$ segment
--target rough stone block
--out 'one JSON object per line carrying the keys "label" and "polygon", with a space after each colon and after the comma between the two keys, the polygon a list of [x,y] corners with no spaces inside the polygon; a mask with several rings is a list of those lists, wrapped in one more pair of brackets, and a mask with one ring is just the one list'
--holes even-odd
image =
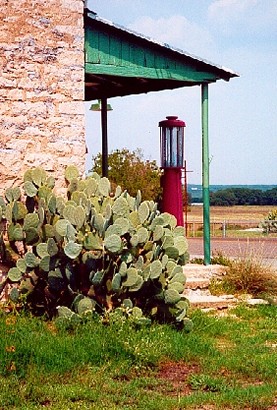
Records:
{"label": "rough stone block", "polygon": [[0,116],[0,194],[9,186],[20,180],[28,167],[39,165],[52,172],[57,180],[57,186],[62,187],[64,183],[63,175],[65,166],[70,162],[84,169],[85,159],[85,145],[84,130],[85,126],[84,107],[84,45],[83,0],[20,0],[2,0],[0,8]]}
{"label": "rough stone block", "polygon": [[60,114],[73,115],[81,115],[83,116],[85,112],[84,104],[83,102],[71,101],[69,102],[63,102],[59,104],[59,112]]}

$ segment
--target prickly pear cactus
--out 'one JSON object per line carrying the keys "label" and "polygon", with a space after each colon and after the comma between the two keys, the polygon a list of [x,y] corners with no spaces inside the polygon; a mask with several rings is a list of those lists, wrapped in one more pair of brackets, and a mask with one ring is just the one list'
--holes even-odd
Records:
{"label": "prickly pear cactus", "polygon": [[[7,191],[5,198],[0,198],[1,218],[8,222],[7,237],[3,240],[5,251],[2,256],[11,267],[8,273],[8,282],[19,284],[19,297],[24,294],[28,305],[34,312],[47,312],[49,316],[64,313],[65,309],[56,308],[63,305],[78,315],[94,311],[100,313],[118,310],[139,323],[145,322],[144,318],[166,322],[185,323],[188,305],[183,293],[186,279],[182,267],[188,259],[187,244],[184,234],[184,228],[176,225],[176,218],[168,213],[160,213],[153,201],[141,201],[140,192],[135,199],[117,186],[115,193],[111,193],[111,186],[109,180],[94,173],[84,179],[80,179],[78,170],[71,165],[66,169],[65,176],[68,185],[67,200],[54,194],[54,181],[40,167],[27,171],[24,177],[24,196],[17,187]],[[129,300],[132,306],[129,310]]]}

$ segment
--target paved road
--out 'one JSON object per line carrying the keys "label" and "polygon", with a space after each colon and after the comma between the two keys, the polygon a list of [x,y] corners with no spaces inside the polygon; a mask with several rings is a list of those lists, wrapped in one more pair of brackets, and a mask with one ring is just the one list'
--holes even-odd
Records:
{"label": "paved road", "polygon": [[[277,238],[250,239],[240,238],[211,238],[211,253],[222,252],[224,255],[232,257],[241,257],[249,255],[257,256],[257,257],[265,260],[277,267]],[[203,257],[204,252],[203,247],[203,238],[188,238],[189,248],[189,252],[192,257],[196,256]]]}

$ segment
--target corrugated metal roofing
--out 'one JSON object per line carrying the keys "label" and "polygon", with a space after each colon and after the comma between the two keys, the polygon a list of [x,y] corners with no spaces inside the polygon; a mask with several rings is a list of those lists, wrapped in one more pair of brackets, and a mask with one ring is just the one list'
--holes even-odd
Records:
{"label": "corrugated metal roofing", "polygon": [[[238,77],[237,73],[230,69],[212,63],[184,51],[163,43],[102,18],[95,13],[87,9],[85,18],[86,38],[86,62],[85,66],[86,76],[86,100],[101,98],[142,93],[163,90],[214,82],[220,79],[227,81],[234,77]],[[123,49],[129,54],[122,57]]]}

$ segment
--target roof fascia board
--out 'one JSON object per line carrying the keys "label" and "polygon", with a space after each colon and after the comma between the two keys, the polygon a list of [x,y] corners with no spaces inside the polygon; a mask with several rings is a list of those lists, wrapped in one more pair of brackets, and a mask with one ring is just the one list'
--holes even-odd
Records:
{"label": "roof fascia board", "polygon": [[214,82],[218,79],[215,75],[211,73],[198,71],[194,71],[188,70],[187,72],[183,70],[149,68],[143,67],[113,66],[109,65],[97,64],[85,63],[85,69],[86,73],[95,74],[100,74],[111,75],[126,77],[141,77],[149,79],[161,79],[181,81],[194,83],[198,84],[202,82]]}

